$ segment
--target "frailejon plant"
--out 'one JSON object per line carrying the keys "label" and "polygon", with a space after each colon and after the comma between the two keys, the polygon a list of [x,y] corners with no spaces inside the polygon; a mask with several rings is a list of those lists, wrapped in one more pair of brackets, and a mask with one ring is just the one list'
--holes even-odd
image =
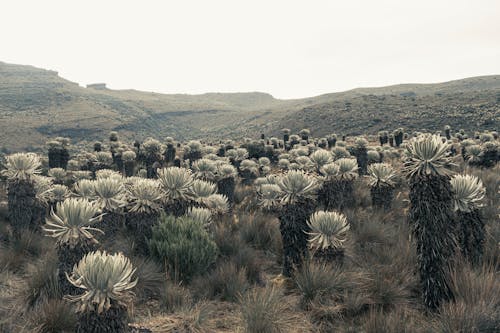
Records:
{"label": "frailejon plant", "polygon": [[307,232],[309,236],[309,245],[312,250],[313,256],[321,259],[327,262],[342,264],[344,256],[344,244],[347,239],[347,235],[350,228],[346,217],[342,214],[337,212],[323,211],[320,210],[311,215],[308,221],[308,225],[311,231]]}
{"label": "frailejon plant", "polygon": [[193,162],[192,166],[193,172],[194,170],[193,176],[197,179],[201,179],[207,181],[212,181],[215,179],[215,175],[217,170],[217,167],[214,161],[204,158],[203,158]]}
{"label": "frailejon plant", "polygon": [[132,177],[134,174],[135,167],[136,163],[136,154],[135,152],[131,150],[127,150],[122,153],[123,167],[122,173],[127,177]]}
{"label": "frailejon plant", "polygon": [[161,166],[162,154],[161,156],[162,148],[161,144],[158,140],[151,138],[147,138],[144,142],[142,146],[144,155],[144,161],[146,166],[147,174],[147,178],[155,178],[157,169]]}
{"label": "frailejon plant", "polygon": [[174,145],[174,139],[170,137],[167,137],[166,142],[166,146],[167,146],[164,153],[164,159],[166,164],[167,162],[167,165],[172,164],[175,158],[176,154],[176,149]]}
{"label": "frailejon plant", "polygon": [[291,277],[293,270],[301,266],[303,259],[307,254],[307,236],[306,232],[310,231],[306,221],[315,209],[315,200],[318,187],[318,183],[315,178],[300,171],[293,171],[289,171],[277,180],[277,184],[281,190],[281,196],[280,201],[282,208],[279,214],[280,225],[283,247],[283,275],[287,277]]}
{"label": "frailejon plant", "polygon": [[50,216],[46,219],[46,223],[43,228],[46,234],[56,240],[56,247],[59,261],[58,268],[59,281],[63,294],[75,294],[75,290],[66,278],[66,273],[70,272],[75,264],[77,264],[83,257],[87,253],[95,250],[98,243],[92,232],[102,232],[101,230],[92,226],[101,220],[100,209],[94,204],[84,199],[74,198],[69,198],[61,202],[56,204],[56,210],[52,209]]}
{"label": "frailejon plant", "polygon": [[41,163],[37,155],[30,153],[16,153],[6,157],[6,170],[2,170],[2,175],[7,178],[8,194],[8,203],[9,219],[15,237],[19,237],[25,229],[36,230],[39,226],[37,225],[36,198],[36,193],[34,177],[40,173]]}
{"label": "frailejon plant", "polygon": [[127,304],[131,302],[133,295],[132,290],[136,285],[138,280],[133,278],[135,270],[130,260],[120,253],[111,255],[105,252],[97,251],[85,255],[82,259],[73,269],[72,273],[66,277],[74,286],[83,290],[83,294],[68,296],[68,300],[77,304],[77,311],[79,316],[75,333],[94,333],[107,332],[114,333],[129,332],[127,321]]}
{"label": "frailejon plant", "polygon": [[448,155],[449,145],[443,142],[439,136],[431,135],[421,135],[408,143],[406,147],[407,157],[404,164],[404,170],[408,178],[410,190],[409,196],[411,203],[409,215],[417,246],[417,257],[421,282],[421,286],[424,305],[431,310],[437,309],[440,303],[452,297],[450,289],[446,278],[448,266],[453,255],[456,244],[454,236],[452,191],[450,181],[450,173],[451,160]]}
{"label": "frailejon plant", "polygon": [[163,196],[164,202],[164,209],[167,214],[171,214],[177,217],[184,215],[187,209],[194,198],[194,195],[192,191],[192,185],[194,181],[190,170],[177,167],[170,167],[158,170],[158,179]]}
{"label": "frailejon plant", "polygon": [[311,154],[310,157],[311,162],[313,163],[316,171],[319,174],[322,167],[328,164],[333,162],[333,155],[328,151],[323,149],[319,149]]}
{"label": "frailejon plant", "polygon": [[224,163],[218,165],[216,173],[217,185],[217,192],[226,196],[231,207],[234,205],[234,197],[235,185],[236,181],[235,179],[237,176],[237,171],[235,167],[229,164]]}
{"label": "frailejon plant", "polygon": [[255,179],[259,176],[259,167],[258,165],[255,161],[248,159],[244,160],[240,163],[239,171],[240,169],[240,175],[242,179],[242,184],[247,185],[251,185]]}
{"label": "frailejon plant", "polygon": [[319,194],[319,202],[323,205],[325,210],[341,210],[348,207],[352,207],[355,203],[354,192],[354,181],[358,176],[358,166],[356,160],[351,158],[340,158],[333,163],[325,165],[321,170],[325,180]]}
{"label": "frailejon plant", "polygon": [[484,249],[485,235],[485,224],[481,212],[482,202],[486,191],[480,179],[474,176],[468,175],[455,175],[451,180],[451,185],[453,192],[454,209],[456,213],[456,217],[457,239],[463,256],[472,263],[476,265],[480,263]]}
{"label": "frailejon plant", "polygon": [[126,221],[127,228],[131,231],[134,236],[135,242],[135,248],[138,253],[145,255],[149,253],[148,241],[152,236],[152,228],[157,222],[163,209],[162,203],[163,197],[160,187],[159,182],[155,180],[138,178],[126,189],[127,199],[127,204],[128,212],[126,216]]}
{"label": "frailejon plant", "polygon": [[107,239],[111,239],[116,233],[120,229],[124,226],[123,215],[122,208],[126,205],[125,190],[124,182],[119,173],[115,173],[116,177],[111,174],[106,178],[98,177],[94,184],[94,189],[95,195],[94,199],[96,204],[105,214],[102,220],[102,229],[105,233]]}
{"label": "frailejon plant", "polygon": [[360,176],[361,175],[366,175],[367,171],[368,160],[367,151],[368,142],[366,139],[362,138],[357,138],[355,141],[355,145],[353,148],[353,154],[356,158],[359,167],[358,171]]}
{"label": "frailejon plant", "polygon": [[368,182],[370,186],[370,190],[372,201],[372,205],[375,207],[382,208],[387,210],[391,208],[392,203],[394,195],[395,182],[396,174],[394,170],[391,165],[384,163],[373,163],[368,168]]}

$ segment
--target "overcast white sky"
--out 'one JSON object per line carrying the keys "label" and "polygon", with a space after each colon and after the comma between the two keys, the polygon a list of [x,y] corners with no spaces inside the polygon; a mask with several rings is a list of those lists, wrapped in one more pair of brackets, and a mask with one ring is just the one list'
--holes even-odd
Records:
{"label": "overcast white sky", "polygon": [[56,70],[63,77],[82,84],[105,81],[112,89],[134,89],[167,93],[186,93],[260,91],[267,92],[278,98],[297,98],[361,87],[416,82],[438,82],[479,75],[500,74],[500,0],[354,0],[330,1],[308,0],[301,1],[285,0],[218,0],[180,1],[74,0],[3,0],[0,4],[0,61],[29,65]]}

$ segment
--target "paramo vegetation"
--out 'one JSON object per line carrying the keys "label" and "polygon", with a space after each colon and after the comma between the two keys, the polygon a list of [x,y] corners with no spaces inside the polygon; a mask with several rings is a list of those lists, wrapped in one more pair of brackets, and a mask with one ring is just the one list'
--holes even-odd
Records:
{"label": "paramo vegetation", "polygon": [[304,129],[297,133],[284,128],[283,136],[235,141],[178,142],[172,137],[129,143],[120,141],[118,133],[112,132],[107,140],[85,147],[66,138],[55,138],[47,143],[46,154],[20,153],[1,156],[0,225],[0,332],[8,332],[468,332],[500,332],[500,251],[499,194],[500,188],[499,141],[497,132],[454,133],[448,125],[441,133],[406,133],[402,128],[372,136],[354,137],[336,136],[314,137],[314,130]]}

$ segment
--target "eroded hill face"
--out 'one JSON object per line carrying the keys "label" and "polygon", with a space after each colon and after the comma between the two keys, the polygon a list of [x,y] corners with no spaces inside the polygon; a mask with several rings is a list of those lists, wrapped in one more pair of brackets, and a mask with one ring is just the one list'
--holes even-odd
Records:
{"label": "eroded hill face", "polygon": [[213,93],[198,95],[173,94],[169,95],[128,90],[98,90],[81,87],[58,76],[56,72],[25,66],[0,63],[0,146],[13,150],[41,147],[49,137],[67,136],[76,140],[91,140],[102,139],[112,130],[117,130],[123,139],[172,136],[178,139],[258,137],[262,133],[278,135],[280,129],[286,127],[296,130],[306,127],[313,129],[313,135],[324,135],[334,132],[346,134],[368,133],[383,129],[404,128],[438,130],[449,124],[455,129],[462,128],[469,130],[485,129],[498,130],[500,123],[500,76],[479,77],[438,84],[415,85],[411,84],[377,88],[361,88],[349,91],[296,100],[278,100],[266,93]]}

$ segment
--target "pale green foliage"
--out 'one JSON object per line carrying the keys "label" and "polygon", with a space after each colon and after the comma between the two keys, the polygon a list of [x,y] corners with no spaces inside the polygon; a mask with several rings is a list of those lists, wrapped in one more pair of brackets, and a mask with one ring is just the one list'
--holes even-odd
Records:
{"label": "pale green foliage", "polygon": [[373,187],[380,186],[380,185],[393,187],[395,184],[396,173],[395,172],[391,165],[384,163],[375,163],[368,166],[368,181],[370,186]]}
{"label": "pale green foliage", "polygon": [[331,212],[319,211],[312,214],[308,222],[308,225],[312,231],[306,233],[310,235],[309,241],[310,245],[313,249],[340,248],[347,239],[347,234],[350,228],[346,218],[343,214],[336,212]]}
{"label": "pale green foliage", "polygon": [[168,202],[174,200],[188,200],[193,198],[192,187],[193,181],[194,181],[190,171],[186,169],[177,167],[169,167],[169,168],[158,169],[158,179],[166,201]]}
{"label": "pale green foliage", "polygon": [[404,169],[408,176],[409,177],[428,175],[438,175],[443,176],[448,175],[452,172],[448,169],[452,164],[451,159],[449,156],[449,144],[442,141],[441,137],[434,135],[422,135],[408,142],[406,149],[407,158],[404,165]]}
{"label": "pale green foliage", "polygon": [[211,210],[214,214],[218,214],[219,215],[227,213],[229,209],[229,205],[228,200],[226,196],[221,194],[213,194],[208,197],[203,202],[207,208]]}
{"label": "pale green foliage", "polygon": [[122,153],[122,157],[123,161],[130,162],[130,161],[134,161],[136,158],[136,153],[133,151],[132,151],[129,150]]}
{"label": "pale green foliage", "polygon": [[286,159],[283,158],[278,161],[278,166],[282,169],[288,169],[290,164],[290,161],[287,159]]}
{"label": "pale green foliage", "polygon": [[339,145],[339,143],[338,141],[336,148],[335,146],[332,150],[332,154],[334,155],[334,159],[337,160],[343,158],[348,158],[350,157],[350,153],[343,147]]}
{"label": "pale green foliage", "polygon": [[51,190],[51,196],[52,200],[59,202],[59,201],[63,201],[71,195],[71,193],[67,186],[63,185],[56,184],[55,186],[54,184]]}
{"label": "pale green foliage", "polygon": [[334,163],[330,163],[325,165],[320,169],[321,174],[327,178],[329,180],[334,178],[335,177],[339,174],[339,170],[340,168],[338,164]]}
{"label": "pale green foliage", "polygon": [[319,149],[310,155],[310,159],[315,166],[317,170],[320,170],[323,166],[332,162],[333,158],[332,154],[328,151],[323,149]]}
{"label": "pale green foliage", "polygon": [[300,130],[299,134],[302,135],[310,135],[310,130],[308,129],[303,129],[301,130]]}
{"label": "pale green foliage", "polygon": [[194,180],[191,186],[191,191],[194,197],[194,198],[197,202],[204,203],[207,198],[217,192],[217,187],[214,183],[198,179],[197,179],[195,180]]}
{"label": "pale green foliage", "polygon": [[112,155],[110,152],[106,152],[102,151],[101,152],[97,152],[95,153],[95,157],[96,161],[102,164],[107,165],[112,165],[113,161]]}
{"label": "pale green foliage", "polygon": [[162,198],[162,193],[158,181],[150,179],[137,178],[127,189],[128,203],[129,211],[139,213],[146,213],[159,212],[162,208],[161,204]]}
{"label": "pale green foliage", "polygon": [[379,162],[380,160],[380,155],[378,151],[374,150],[371,150],[367,151],[367,157],[369,162],[374,163]]}
{"label": "pale green foliage", "polygon": [[300,156],[308,156],[309,154],[309,150],[306,148],[302,147],[300,148],[295,148],[289,151],[289,155],[294,159],[298,158]]}
{"label": "pale green foliage", "polygon": [[248,158],[248,151],[244,148],[237,148],[235,149],[231,149],[227,150],[226,155],[229,158],[231,158],[235,160],[236,161],[242,161],[247,158]]}
{"label": "pale green foliage", "polygon": [[69,198],[56,204],[56,213],[52,209],[50,216],[46,219],[46,223],[43,228],[48,236],[56,238],[58,244],[67,244],[73,247],[85,239],[93,242],[97,242],[90,231],[103,232],[98,229],[89,227],[100,220],[101,216],[97,216],[100,211],[96,205],[84,199],[73,198]]}
{"label": "pale green foliage", "polygon": [[466,146],[466,154],[465,154],[467,162],[471,163],[475,163],[480,162],[483,154],[483,150],[481,146],[480,145],[472,144],[473,145]]}
{"label": "pale green foliage", "polygon": [[247,171],[255,175],[258,175],[259,173],[259,169],[258,165],[255,161],[246,159],[247,160],[243,160],[240,165],[240,169],[244,171]]}
{"label": "pale green foliage", "polygon": [[264,184],[276,184],[278,179],[279,179],[279,176],[275,175],[268,175],[268,176],[256,178],[253,184],[258,187]]}
{"label": "pale green foliage", "polygon": [[126,205],[125,196],[125,189],[122,178],[111,177],[109,178],[105,178],[97,179],[94,184],[95,195],[95,199],[97,204],[99,208],[108,211],[115,211],[122,207]]}
{"label": "pale green foliage", "polygon": [[358,177],[358,165],[356,159],[346,158],[341,158],[333,162],[339,166],[338,177],[341,179],[352,180]]}
{"label": "pale green foliage", "polygon": [[75,184],[73,189],[75,193],[78,197],[84,198],[88,200],[92,200],[95,196],[95,181],[86,179],[82,179]]}
{"label": "pale green foliage", "polygon": [[296,158],[295,161],[299,166],[299,168],[305,171],[309,171],[310,170],[315,166],[314,164],[308,156],[300,156]]}
{"label": "pale green foliage", "polygon": [[6,176],[10,180],[29,180],[32,176],[40,173],[41,162],[39,158],[36,154],[30,153],[17,153],[10,155],[6,156],[6,170],[2,170],[2,175]]}
{"label": "pale green foliage", "polygon": [[48,176],[53,178],[58,181],[63,181],[67,175],[67,171],[62,168],[52,168],[48,170]]}
{"label": "pale green foliage", "polygon": [[187,143],[187,146],[191,152],[197,152],[202,150],[202,144],[198,141],[192,140]]}
{"label": "pale green foliage", "polygon": [[204,158],[203,158],[194,162],[192,166],[194,173],[194,177],[199,179],[210,180],[214,179],[215,178],[215,174],[217,169],[215,163],[211,160]]}
{"label": "pale green foliage", "polygon": [[75,159],[70,159],[68,162],[67,166],[67,170],[70,171],[80,171],[80,169],[81,165],[79,160]]}
{"label": "pale green foliage", "polygon": [[226,163],[222,163],[217,166],[217,176],[219,179],[223,179],[233,177],[233,178],[237,176],[237,171],[235,167],[231,165]]}
{"label": "pale green foliage", "polygon": [[481,180],[475,176],[469,175],[455,175],[450,181],[452,188],[453,194],[454,208],[456,211],[469,212],[473,210],[477,209],[483,206],[482,201],[485,198],[486,190]]}
{"label": "pale green foliage", "polygon": [[211,224],[212,220],[212,213],[209,209],[205,208],[195,207],[190,207],[187,211],[185,215],[198,222],[204,226],[207,226]]}
{"label": "pale green foliage", "polygon": [[269,166],[271,163],[270,159],[266,157],[262,157],[258,159],[258,162],[259,166]]}
{"label": "pale green foliage", "polygon": [[284,175],[278,179],[277,184],[280,188],[282,192],[281,201],[284,204],[292,204],[302,199],[314,199],[316,193],[319,186],[317,181],[313,176],[308,175],[301,171],[291,170]]}
{"label": "pale green foliage", "polygon": [[96,171],[96,179],[100,179],[113,178],[121,179],[122,177],[122,176],[119,172],[109,169],[103,169]]}
{"label": "pale green foliage", "polygon": [[260,185],[257,190],[258,196],[259,206],[265,209],[270,209],[274,207],[279,205],[282,194],[281,188],[278,185],[274,184],[265,183]]}
{"label": "pale green foliage", "polygon": [[366,148],[368,145],[368,141],[366,139],[359,137],[357,138],[356,138],[354,143],[357,148]]}
{"label": "pale green foliage", "polygon": [[151,155],[160,154],[162,149],[162,145],[161,144],[158,140],[151,138],[147,138],[142,145],[144,150],[147,154],[151,156]]}
{"label": "pale green foliage", "polygon": [[120,253],[111,255],[100,251],[96,251],[87,254],[83,258],[74,268],[71,276],[67,276],[69,281],[76,287],[86,290],[82,295],[72,296],[68,296],[68,299],[73,302],[79,303],[78,311],[96,311],[100,313],[107,310],[111,307],[112,301],[124,306],[133,294],[130,290],[137,284],[137,279],[133,280],[133,276],[136,270],[133,267],[129,259]]}
{"label": "pale green foliage", "polygon": [[35,176],[32,176],[35,192],[35,196],[38,202],[44,205],[46,205],[52,198],[52,192],[53,186],[52,179],[48,177],[37,175],[33,175]]}
{"label": "pale green foliage", "polygon": [[72,170],[71,175],[76,182],[77,180],[77,182],[83,179],[92,179],[92,172],[88,171],[73,171]]}

